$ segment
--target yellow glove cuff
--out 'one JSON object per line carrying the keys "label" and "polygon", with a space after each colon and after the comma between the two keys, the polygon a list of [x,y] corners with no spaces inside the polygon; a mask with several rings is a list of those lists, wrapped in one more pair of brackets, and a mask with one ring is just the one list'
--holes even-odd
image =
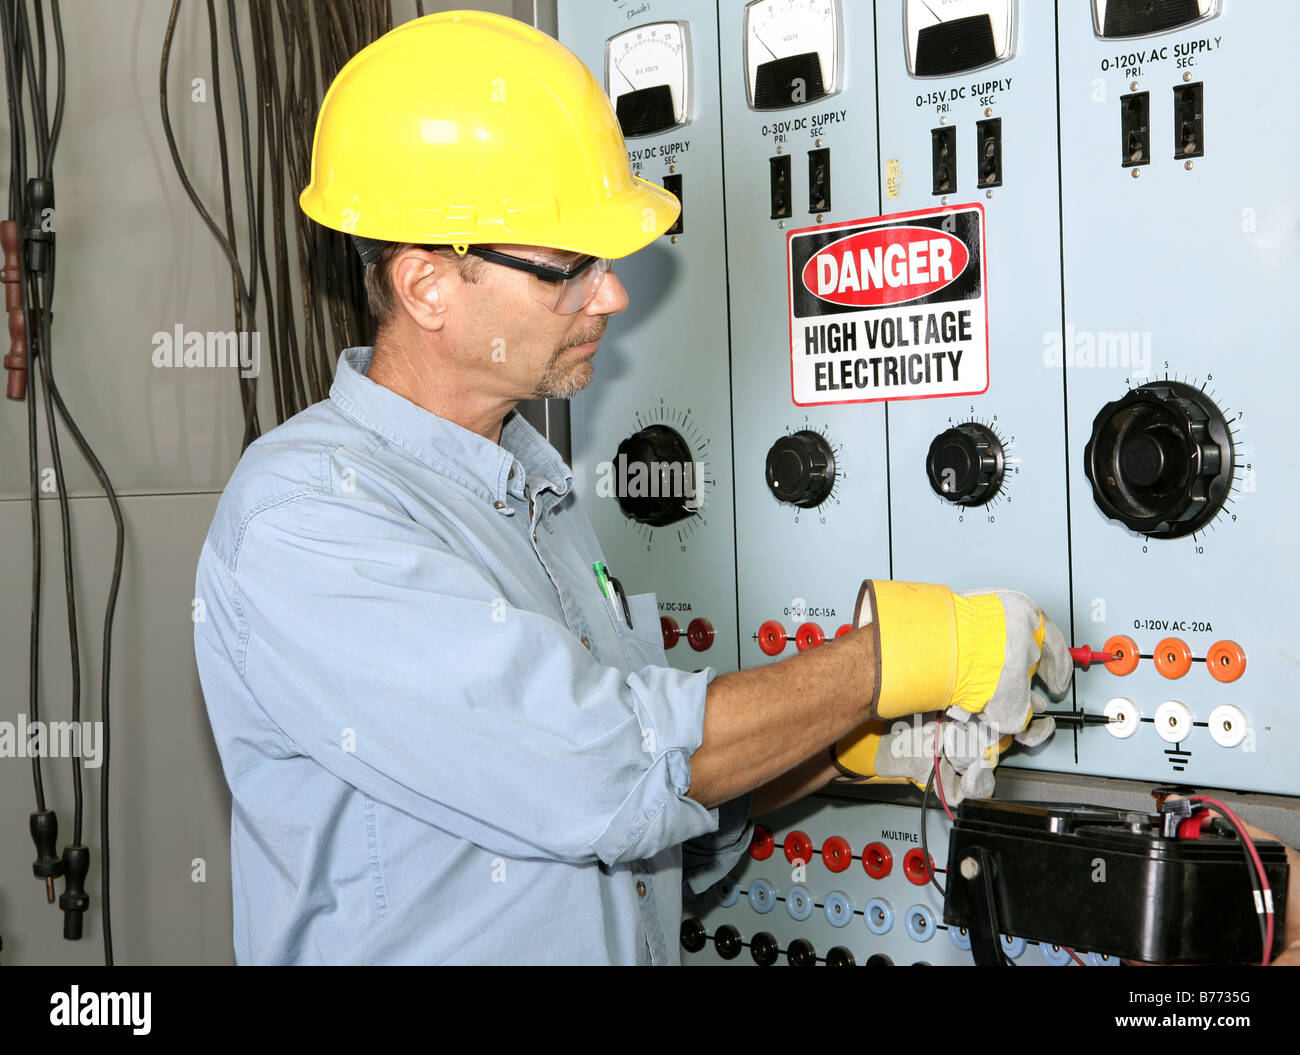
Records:
{"label": "yellow glove cuff", "polygon": [[873,625],[877,647],[879,681],[875,697],[877,715],[887,719],[946,708],[957,679],[956,648],[956,616],[953,593],[945,586],[878,580],[865,581],[858,599],[855,626]]}
{"label": "yellow glove cuff", "polygon": [[978,713],[994,693],[1006,658],[1006,623],[1002,601],[994,594],[959,597],[943,585],[868,580],[860,590],[854,626],[874,625],[880,674],[876,695],[876,715],[888,719],[955,706]]}
{"label": "yellow glove cuff", "polygon": [[957,625],[958,674],[951,702],[969,712],[978,713],[993,696],[1006,660],[1007,638],[1005,612],[1001,599],[995,593],[967,597],[953,596]]}

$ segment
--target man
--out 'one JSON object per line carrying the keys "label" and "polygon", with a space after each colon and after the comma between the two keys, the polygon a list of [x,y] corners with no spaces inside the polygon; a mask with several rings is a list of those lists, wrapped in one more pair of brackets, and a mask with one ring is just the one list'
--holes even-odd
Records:
{"label": "man", "polygon": [[1032,676],[1062,691],[1071,667],[1060,632],[1021,594],[956,597],[943,587],[881,582],[864,584],[858,631],[780,664],[722,676],[667,667],[652,598],[637,598],[632,628],[612,612],[592,570],[602,555],[561,457],[512,409],[522,398],[573,395],[588,383],[606,321],[629,301],[609,262],[642,248],[671,226],[680,206],[668,192],[633,177],[610,103],[579,59],[544,34],[500,16],[463,12],[417,19],[368,46],[341,71],[322,104],[303,209],[318,222],[356,235],[378,331],[374,348],[344,351],[330,396],[250,446],[223,495],[198,565],[198,592],[208,616],[196,625],[196,651],[206,702],[232,794],[235,947],[239,962],[479,962],[677,963],[682,881],[701,891],[731,869],[749,840],[751,818],[842,776],[926,780],[933,761],[918,735],[886,733],[880,720],[952,708],[965,735],[941,770],[950,797],[990,791],[992,766],[1007,741],[1047,736],[1051,719],[1033,721]]}

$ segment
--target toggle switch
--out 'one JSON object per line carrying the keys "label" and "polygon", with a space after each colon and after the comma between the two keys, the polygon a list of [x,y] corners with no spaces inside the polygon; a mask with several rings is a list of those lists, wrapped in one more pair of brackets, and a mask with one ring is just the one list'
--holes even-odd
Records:
{"label": "toggle switch", "polygon": [[792,214],[791,173],[791,159],[789,155],[779,155],[770,158],[770,202],[772,219],[789,218]]}
{"label": "toggle switch", "polygon": [[1122,167],[1131,167],[1150,163],[1149,92],[1138,92],[1121,96]]}
{"label": "toggle switch", "polygon": [[956,170],[956,129],[953,125],[931,129],[932,145],[932,194],[937,196],[954,193],[957,187]]}
{"label": "toggle switch", "polygon": [[681,205],[681,210],[675,222],[664,233],[668,235],[678,234],[684,232],[684,204],[682,182],[682,174],[669,174],[664,177],[664,188],[674,195]]}
{"label": "toggle switch", "polygon": [[1174,102],[1174,140],[1175,158],[1199,157],[1204,155],[1203,82],[1175,86],[1173,90]]}
{"label": "toggle switch", "polygon": [[977,122],[977,145],[978,185],[983,188],[1001,187],[1003,181],[1002,174],[1002,139],[1000,118],[991,118]]}
{"label": "toggle switch", "polygon": [[831,204],[830,149],[823,148],[808,151],[809,200],[808,209],[810,213],[819,213],[829,211]]}

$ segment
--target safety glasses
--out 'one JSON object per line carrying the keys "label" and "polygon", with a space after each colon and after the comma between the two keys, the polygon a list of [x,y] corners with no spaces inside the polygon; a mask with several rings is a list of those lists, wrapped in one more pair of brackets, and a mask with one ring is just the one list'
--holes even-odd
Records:
{"label": "safety glasses", "polygon": [[530,292],[533,298],[558,314],[574,314],[588,305],[598,293],[605,275],[612,267],[612,259],[581,255],[566,269],[532,261],[487,249],[476,245],[466,247],[467,252],[489,262],[525,272],[530,276]]}

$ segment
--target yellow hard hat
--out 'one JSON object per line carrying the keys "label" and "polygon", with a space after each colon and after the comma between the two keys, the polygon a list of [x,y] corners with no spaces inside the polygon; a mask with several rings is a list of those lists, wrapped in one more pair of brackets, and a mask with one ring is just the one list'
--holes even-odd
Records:
{"label": "yellow hard hat", "polygon": [[431,244],[514,244],[544,246],[601,257],[619,258],[644,247],[674,224],[681,205],[670,192],[632,174],[619,124],[606,95],[585,65],[560,43],[523,22],[484,12],[460,11],[424,16],[392,30],[355,55],[336,76],[322,103],[313,144],[311,181],[298,199],[304,212],[322,225],[366,239]]}

